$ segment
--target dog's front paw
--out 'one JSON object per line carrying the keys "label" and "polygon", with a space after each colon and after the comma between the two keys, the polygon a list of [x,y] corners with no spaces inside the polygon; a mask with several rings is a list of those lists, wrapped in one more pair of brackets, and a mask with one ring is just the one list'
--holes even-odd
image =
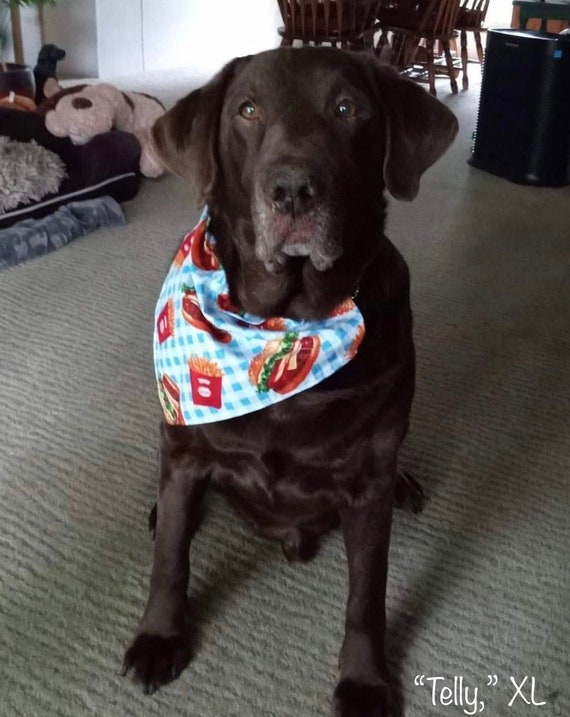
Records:
{"label": "dog's front paw", "polygon": [[387,684],[381,683],[370,685],[357,682],[351,679],[342,679],[334,692],[334,717],[392,717],[390,689]]}
{"label": "dog's front paw", "polygon": [[142,685],[145,694],[152,694],[159,688],[176,679],[189,663],[191,655],[187,640],[181,636],[162,637],[162,636],[143,633],[137,636],[125,653],[123,664],[123,676],[131,672],[135,682]]}

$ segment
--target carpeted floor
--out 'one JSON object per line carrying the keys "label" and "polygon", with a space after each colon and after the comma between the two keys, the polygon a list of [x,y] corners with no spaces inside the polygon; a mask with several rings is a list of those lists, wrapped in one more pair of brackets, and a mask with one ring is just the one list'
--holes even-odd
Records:
{"label": "carpeted floor", "polygon": [[[302,567],[286,565],[277,546],[252,537],[220,500],[212,500],[205,524],[194,545],[191,593],[197,615],[199,644],[194,662],[175,684],[147,698],[119,674],[122,655],[144,607],[152,550],[145,523],[155,495],[157,426],[160,412],[153,379],[151,338],[154,303],[173,250],[194,219],[183,185],[171,177],[144,183],[138,198],[126,206],[128,227],[97,232],[46,257],[0,273],[0,702],[1,717],[255,717],[326,717],[334,684],[346,593],[345,563],[339,535],[329,537],[316,561]],[[477,82],[470,90],[453,97],[440,82],[440,97],[459,114],[462,130],[453,148],[425,178],[420,196],[413,204],[391,203],[389,235],[402,250],[412,270],[419,371],[413,425],[402,459],[421,479],[431,499],[421,517],[398,513],[394,524],[388,595],[389,653],[400,678],[409,717],[452,717],[475,712],[470,704],[448,704],[449,694],[432,693],[428,677],[445,677],[436,685],[453,687],[453,676],[463,676],[470,703],[478,687],[478,712],[491,717],[566,717],[570,712],[569,666],[570,286],[567,263],[570,250],[570,189],[523,188],[466,166],[477,107]],[[163,76],[125,84],[152,92],[169,101],[191,87],[189,78]]]}

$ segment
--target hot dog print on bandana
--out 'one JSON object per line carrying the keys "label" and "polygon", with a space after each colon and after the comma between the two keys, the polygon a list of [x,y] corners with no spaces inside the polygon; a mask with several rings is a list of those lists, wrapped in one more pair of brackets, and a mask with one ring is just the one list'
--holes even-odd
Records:
{"label": "hot dog print on bandana", "polygon": [[167,274],[156,306],[154,340],[154,361],[160,401],[168,424],[193,425],[225,420],[264,408],[314,386],[338,370],[353,358],[364,335],[364,323],[361,313],[351,299],[347,299],[324,320],[304,321],[276,317],[265,319],[239,311],[231,305],[225,273],[216,256],[214,238],[208,230],[208,214],[205,208],[197,225],[184,239]]}

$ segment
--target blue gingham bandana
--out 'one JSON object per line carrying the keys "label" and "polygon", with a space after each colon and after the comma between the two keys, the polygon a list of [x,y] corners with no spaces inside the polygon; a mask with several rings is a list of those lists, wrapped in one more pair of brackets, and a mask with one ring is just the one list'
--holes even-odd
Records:
{"label": "blue gingham bandana", "polygon": [[197,225],[184,239],[173,261],[162,288],[155,312],[154,359],[159,395],[166,421],[171,424],[192,425],[224,420],[259,410],[318,384],[354,358],[364,334],[364,323],[361,313],[351,299],[344,300],[325,320],[306,321],[283,318],[262,318],[240,311],[231,305],[225,273],[215,254],[215,239],[208,230],[209,216],[205,208]]}

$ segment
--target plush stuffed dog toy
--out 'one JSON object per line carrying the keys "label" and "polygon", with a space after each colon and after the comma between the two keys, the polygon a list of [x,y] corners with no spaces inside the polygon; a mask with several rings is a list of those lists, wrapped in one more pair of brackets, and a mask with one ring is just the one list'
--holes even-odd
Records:
{"label": "plush stuffed dog toy", "polygon": [[39,106],[38,111],[45,116],[46,128],[54,135],[60,137],[69,137],[75,145],[84,144],[97,135],[116,129],[133,133],[141,144],[140,172],[148,177],[156,177],[161,175],[165,169],[152,150],[150,139],[150,131],[153,124],[165,111],[163,105],[155,98],[137,92],[124,92],[110,84],[80,85],[64,89],[54,80],[47,80],[43,93],[49,98]]}

